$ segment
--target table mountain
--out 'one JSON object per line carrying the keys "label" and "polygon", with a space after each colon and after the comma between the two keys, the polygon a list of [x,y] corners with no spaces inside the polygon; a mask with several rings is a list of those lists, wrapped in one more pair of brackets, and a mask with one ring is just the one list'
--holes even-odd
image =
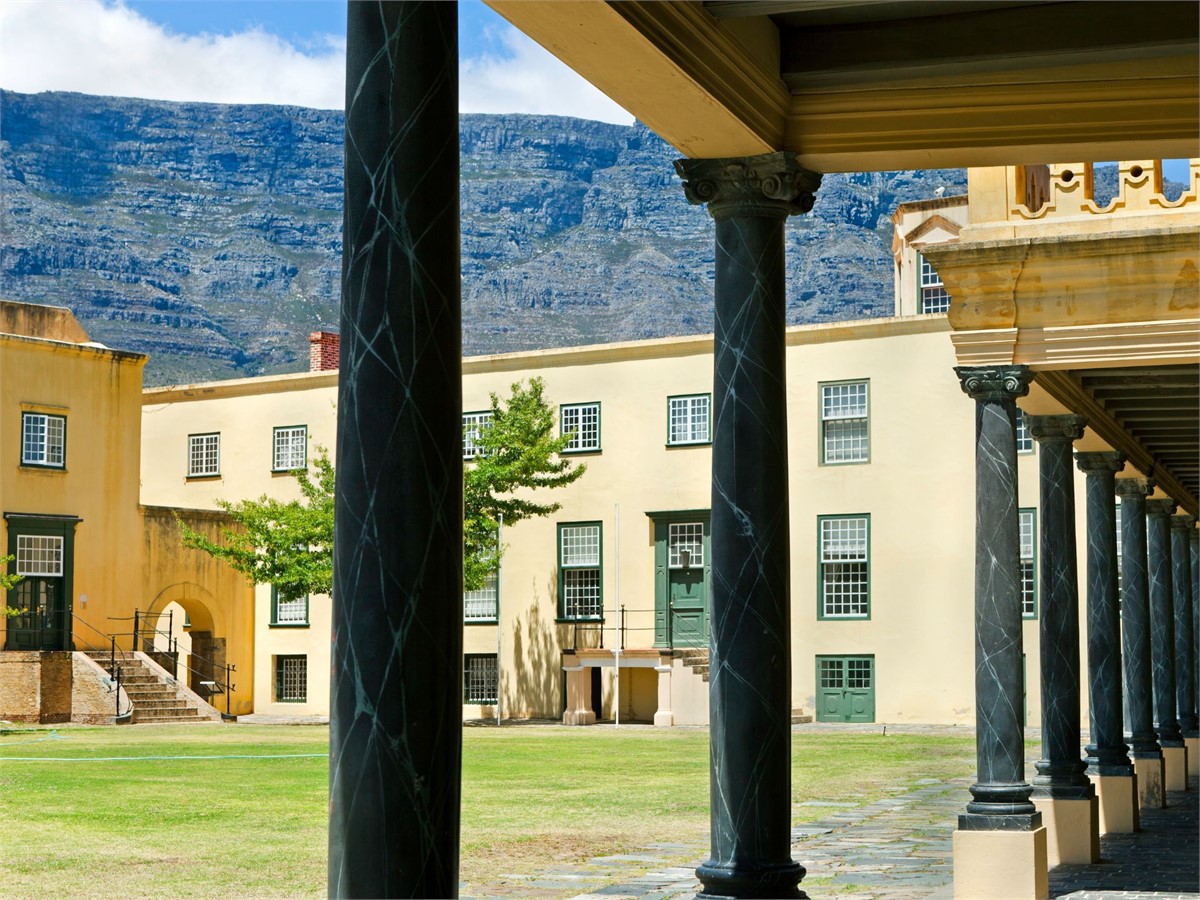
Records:
{"label": "table mountain", "polygon": [[[307,366],[307,333],[336,326],[340,279],[343,115],[339,112],[277,106],[176,103],[64,93],[22,94],[0,91],[0,297],[69,306],[98,342],[149,353],[148,385],[301,370]],[[677,153],[642,125],[622,126],[569,118],[513,114],[461,116],[463,344],[468,355],[712,331],[713,226],[705,210],[687,204],[671,164]],[[962,170],[826,175],[813,213],[788,221],[788,322],[799,323],[887,315],[893,306],[890,216],[898,202],[966,191]]]}

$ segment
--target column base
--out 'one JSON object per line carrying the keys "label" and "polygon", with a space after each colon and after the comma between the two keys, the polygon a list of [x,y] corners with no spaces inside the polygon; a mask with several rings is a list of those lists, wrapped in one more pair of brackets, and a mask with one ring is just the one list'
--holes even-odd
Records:
{"label": "column base", "polygon": [[562,721],[564,725],[575,726],[581,726],[594,725],[596,721],[596,716],[594,712],[588,708],[584,710],[570,710],[564,711]]}
{"label": "column base", "polygon": [[953,889],[955,900],[1041,900],[1048,897],[1047,829],[1043,826],[1030,831],[972,831],[956,830],[953,835]]}
{"label": "column base", "polygon": [[780,898],[784,900],[809,900],[808,895],[798,887],[807,871],[796,862],[752,868],[716,865],[709,861],[695,871],[703,886],[696,896],[696,900],[738,900],[742,898]]}
{"label": "column base", "polygon": [[1134,833],[1139,831],[1139,808],[1137,788],[1137,776],[1132,772],[1127,775],[1097,775],[1091,776],[1096,790],[1098,802],[1098,829],[1100,834],[1117,833]]}
{"label": "column base", "polygon": [[674,714],[669,710],[660,710],[655,712],[653,720],[653,725],[657,727],[669,727],[674,725]]}
{"label": "column base", "polygon": [[1184,742],[1187,753],[1187,772],[1188,776],[1193,777],[1200,776],[1200,737],[1185,737]]}
{"label": "column base", "polygon": [[1164,787],[1166,791],[1187,791],[1188,754],[1185,746],[1163,746],[1162,753],[1164,768]]}
{"label": "column base", "polygon": [[1046,831],[1047,862],[1050,867],[1062,864],[1090,864],[1099,861],[1098,807],[1096,798],[1070,799],[1035,796],[1031,798],[1042,816],[1042,821]]}
{"label": "column base", "polygon": [[1161,755],[1150,756],[1136,756],[1133,760],[1138,793],[1138,804],[1140,809],[1165,808],[1164,775],[1164,764]]}

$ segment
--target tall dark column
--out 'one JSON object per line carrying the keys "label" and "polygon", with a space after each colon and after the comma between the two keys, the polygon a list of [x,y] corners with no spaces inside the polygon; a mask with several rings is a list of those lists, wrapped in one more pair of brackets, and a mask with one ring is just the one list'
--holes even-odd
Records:
{"label": "tall dark column", "polygon": [[1086,748],[1089,772],[1096,775],[1130,775],[1132,767],[1123,737],[1122,662],[1115,517],[1115,474],[1124,467],[1124,455],[1114,452],[1082,452],[1075,454],[1078,466],[1086,475],[1087,589],[1087,608],[1086,612],[1090,709],[1090,742]]}
{"label": "tall dark column", "polygon": [[1189,515],[1176,515],[1171,520],[1171,548],[1173,595],[1175,611],[1176,684],[1177,713],[1182,734],[1188,738],[1200,736],[1200,722],[1197,717],[1196,674],[1196,657],[1192,602],[1191,565],[1189,547],[1189,534],[1195,531],[1196,518]]}
{"label": "tall dark column", "polygon": [[1116,479],[1116,492],[1121,498],[1122,518],[1122,619],[1126,681],[1126,699],[1129,706],[1130,744],[1134,756],[1162,757],[1153,724],[1150,617],[1148,591],[1146,497],[1153,489],[1152,481],[1142,478]]}
{"label": "tall dark column", "polygon": [[973,799],[959,818],[960,830],[1032,830],[1041,826],[1041,815],[1030,800],[1031,787],[1024,779],[1022,630],[1016,456],[1016,398],[1026,394],[1032,374],[1027,366],[956,367],[963,389],[976,403],[975,683],[977,716],[977,782],[970,787]]}
{"label": "tall dark column", "polygon": [[1028,416],[1030,433],[1040,445],[1039,468],[1041,526],[1039,587],[1042,600],[1040,636],[1042,724],[1042,757],[1037,763],[1033,786],[1038,796],[1066,799],[1089,799],[1094,793],[1080,754],[1080,690],[1078,584],[1072,456],[1073,442],[1082,437],[1087,420],[1075,415]]}
{"label": "tall dark column", "polygon": [[798,166],[792,153],[775,153],[756,158],[676,161],[688,201],[707,206],[716,223],[716,263],[713,409],[710,724],[711,858],[696,871],[703,885],[702,897],[803,897],[797,886],[805,871],[790,857],[790,680],[788,464],[786,439],[784,229],[786,217],[810,210],[821,177]]}
{"label": "tall dark column", "polygon": [[1171,499],[1147,500],[1148,561],[1152,658],[1152,672],[1155,725],[1161,747],[1182,747],[1183,743],[1177,716],[1175,690],[1175,625],[1170,545],[1170,518],[1176,505]]}
{"label": "tall dark column", "polygon": [[344,232],[334,560],[328,891],[332,897],[457,897],[461,750],[462,538],[461,376],[456,4],[436,2],[350,2],[348,10]]}

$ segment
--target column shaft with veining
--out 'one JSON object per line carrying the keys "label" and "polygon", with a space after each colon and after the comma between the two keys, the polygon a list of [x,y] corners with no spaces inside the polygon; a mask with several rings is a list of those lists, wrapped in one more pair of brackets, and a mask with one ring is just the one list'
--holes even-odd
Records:
{"label": "column shaft with veining", "polygon": [[1183,743],[1177,716],[1175,672],[1175,624],[1170,539],[1170,518],[1176,506],[1173,500],[1149,500],[1146,502],[1152,663],[1155,727],[1161,747],[1182,747]]}
{"label": "column shaft with veining", "polygon": [[1189,515],[1178,515],[1171,518],[1171,549],[1173,594],[1175,619],[1176,675],[1177,716],[1184,737],[1200,737],[1198,730],[1196,683],[1196,654],[1192,602],[1191,567],[1189,544],[1189,536],[1195,529],[1196,518]]}
{"label": "column shaft with veining", "polygon": [[1086,475],[1086,530],[1087,534],[1086,611],[1090,728],[1090,742],[1086,748],[1089,771],[1095,775],[1130,775],[1132,767],[1123,737],[1122,664],[1120,607],[1118,590],[1117,539],[1115,520],[1115,474],[1124,467],[1124,455],[1114,452],[1081,452],[1076,454],[1078,467]]}
{"label": "column shaft with veining", "polygon": [[1122,478],[1116,480],[1116,492],[1121,497],[1122,563],[1122,626],[1124,645],[1126,700],[1129,708],[1130,743],[1133,754],[1157,757],[1161,755],[1153,723],[1152,660],[1148,583],[1146,496],[1153,490],[1150,480],[1139,478]]}
{"label": "column shaft with veining", "polygon": [[810,210],[820,178],[796,165],[794,153],[778,153],[757,157],[715,160],[681,160],[675,163],[690,202],[706,205],[716,224],[712,495],[712,559],[710,603],[710,758],[711,858],[697,870],[705,897],[798,897],[804,870],[790,858],[790,705],[791,701],[788,467],[786,431],[784,225],[787,216]]}
{"label": "column shaft with veining", "polygon": [[977,733],[977,782],[970,787],[973,798],[959,819],[960,830],[1031,830],[1040,826],[1040,815],[1030,800],[1031,788],[1024,778],[1023,678],[1021,600],[1016,455],[1016,398],[1026,394],[1033,373],[1026,366],[956,367],[964,391],[976,402],[975,690]]}
{"label": "column shaft with veining", "polygon": [[462,572],[461,348],[459,264],[459,171],[456,4],[436,2],[350,2],[348,10],[343,264],[334,559],[328,890],[332,897],[457,897],[461,750]]}

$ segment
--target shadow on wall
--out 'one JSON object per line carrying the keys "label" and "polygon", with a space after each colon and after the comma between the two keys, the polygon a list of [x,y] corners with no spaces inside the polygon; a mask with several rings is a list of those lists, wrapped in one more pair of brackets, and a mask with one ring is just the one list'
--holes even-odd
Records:
{"label": "shadow on wall", "polygon": [[542,609],[555,607],[555,603],[547,604],[547,598],[556,597],[552,578],[545,591],[540,591],[535,580],[531,582],[526,615],[513,618],[513,659],[504,663],[505,673],[501,680],[503,699],[503,713],[506,717],[525,718],[559,718],[564,704],[561,687],[561,645],[555,641],[555,623],[544,619]]}

